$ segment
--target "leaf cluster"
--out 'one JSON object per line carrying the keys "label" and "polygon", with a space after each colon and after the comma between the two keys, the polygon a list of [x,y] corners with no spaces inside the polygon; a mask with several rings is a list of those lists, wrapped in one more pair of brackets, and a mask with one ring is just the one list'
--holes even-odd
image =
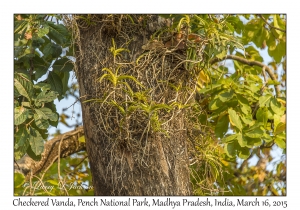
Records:
{"label": "leaf cluster", "polygon": [[58,115],[54,101],[56,99],[62,100],[68,88],[69,72],[73,69],[71,45],[71,37],[69,31],[62,23],[60,15],[15,15],[14,28],[14,106],[15,144],[15,159],[17,160],[27,154],[34,159],[39,159],[44,147],[44,142],[48,136],[47,129],[51,126],[57,126],[58,122]]}

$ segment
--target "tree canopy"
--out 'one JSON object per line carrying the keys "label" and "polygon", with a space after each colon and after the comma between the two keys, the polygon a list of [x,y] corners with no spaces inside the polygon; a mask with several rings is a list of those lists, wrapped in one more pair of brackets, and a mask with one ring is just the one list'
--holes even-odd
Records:
{"label": "tree canopy", "polygon": [[[151,98],[153,89],[146,89],[135,73],[122,71],[129,51],[128,47],[133,37],[128,37],[127,42],[121,45],[113,39],[108,43],[113,65],[102,68],[103,75],[97,79],[100,85],[107,84],[103,89],[103,98],[95,98],[83,101],[83,103],[100,103],[104,107],[113,107],[122,118],[117,125],[129,134],[126,124],[130,118],[149,118],[149,130],[168,136],[169,130],[163,125],[170,119],[165,116],[173,116],[181,112],[186,113],[187,144],[189,149],[191,181],[194,195],[286,195],[286,18],[285,14],[243,15],[206,15],[186,14],[167,15],[157,15],[166,25],[158,30],[154,30],[143,46],[135,61],[137,71],[143,71],[143,63],[149,62],[148,57],[158,56],[175,59],[173,69],[183,69],[186,80],[177,80],[159,81],[163,86],[157,88],[170,88],[175,96],[175,100],[158,103]],[[73,131],[63,134],[58,134],[49,140],[48,128],[65,122],[66,114],[57,112],[54,100],[60,100],[71,95],[78,89],[77,84],[68,86],[71,71],[77,71],[74,65],[80,59],[74,55],[81,49],[78,39],[78,28],[93,27],[99,21],[94,15],[15,15],[14,30],[14,126],[15,195],[93,195],[89,162],[85,149],[85,141],[83,129],[79,126]],[[120,27],[142,27],[149,22],[154,15],[127,15],[102,15],[112,26],[114,33],[120,33]],[[116,88],[126,95],[126,102],[119,101]],[[282,155],[278,158],[272,155],[272,151],[281,151]],[[57,186],[49,190],[48,186]]]}

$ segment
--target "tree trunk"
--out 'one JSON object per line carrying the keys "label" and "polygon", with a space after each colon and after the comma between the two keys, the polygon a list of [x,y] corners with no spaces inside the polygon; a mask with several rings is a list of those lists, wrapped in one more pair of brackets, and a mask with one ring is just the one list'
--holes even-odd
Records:
{"label": "tree trunk", "polygon": [[[168,55],[168,51],[164,46],[165,41],[156,41],[150,42],[150,35],[168,23],[154,15],[150,16],[128,15],[97,15],[91,16],[87,15],[83,18],[75,15],[79,36],[77,40],[78,47],[77,56],[77,75],[81,97],[87,151],[89,158],[95,195],[124,195],[128,196],[137,195],[151,196],[170,195],[191,195],[191,189],[189,171],[189,163],[186,142],[187,136],[185,126],[185,112],[178,109],[157,108],[149,112],[143,111],[143,106],[154,104],[165,104],[173,101],[180,102],[187,100],[187,95],[179,94],[167,85],[171,82],[175,84],[187,77],[186,73],[178,67],[174,56]],[[132,75],[137,81],[129,77],[121,79],[114,85],[109,78],[109,71],[102,68],[107,68],[114,73],[118,70],[118,75]],[[146,98],[138,99],[138,93],[146,93]],[[131,104],[134,110],[130,112],[128,108]],[[119,49],[120,54],[112,48]],[[139,56],[147,51],[147,55]],[[140,105],[133,105],[138,101]],[[162,123],[157,125],[157,121]]]}

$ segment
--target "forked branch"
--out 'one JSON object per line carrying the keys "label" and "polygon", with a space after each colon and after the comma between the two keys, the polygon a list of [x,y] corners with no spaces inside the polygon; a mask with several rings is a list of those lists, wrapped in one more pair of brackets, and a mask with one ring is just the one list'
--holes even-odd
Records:
{"label": "forked branch", "polygon": [[258,15],[269,27],[274,29],[277,30],[281,31],[282,32],[286,33],[286,30],[273,26],[269,23],[268,22],[262,15]]}
{"label": "forked branch", "polygon": [[35,175],[40,172],[47,170],[53,163],[53,162],[57,161],[58,157],[62,158],[70,156],[70,155],[80,151],[85,150],[85,143],[79,141],[79,138],[84,135],[83,127],[78,127],[77,129],[57,136],[50,140],[45,143],[45,147],[44,151],[41,155],[41,161],[36,161],[31,158],[27,155],[15,162],[14,167],[15,171],[21,172],[25,175],[27,180],[29,178],[30,174]]}
{"label": "forked branch", "polygon": [[[277,81],[277,79],[275,75],[271,69],[266,65],[258,61],[251,61],[241,57],[234,55],[227,55],[221,59],[219,58],[215,58],[210,61],[210,63],[211,65],[224,60],[228,59],[235,60],[244,64],[251,66],[258,66],[265,69],[265,70],[268,74],[272,80]],[[280,97],[280,87],[279,85],[275,85],[275,89],[277,97]]]}

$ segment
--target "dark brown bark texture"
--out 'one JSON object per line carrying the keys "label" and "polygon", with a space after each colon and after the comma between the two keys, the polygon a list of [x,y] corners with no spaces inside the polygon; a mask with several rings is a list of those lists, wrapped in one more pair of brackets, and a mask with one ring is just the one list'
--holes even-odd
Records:
{"label": "dark brown bark texture", "polygon": [[[116,104],[121,105],[124,109],[138,100],[140,104],[168,104],[172,102],[184,102],[189,99],[189,94],[180,94],[168,86],[169,81],[175,84],[185,83],[187,77],[186,73],[182,70],[176,61],[176,57],[180,57],[179,51],[176,55],[167,53],[171,51],[162,47],[168,38],[164,41],[158,41],[150,42],[151,36],[157,30],[168,24],[155,15],[148,16],[134,15],[129,16],[123,15],[91,15],[89,24],[77,15],[76,23],[78,27],[77,51],[76,72],[82,99],[83,119],[87,151],[90,163],[95,195],[114,195],[131,196],[136,195],[151,196],[174,195],[190,195],[191,191],[188,156],[186,142],[185,115],[184,111],[176,110],[167,111],[163,109],[151,112],[147,114],[140,109],[135,110],[126,114],[122,113]],[[115,86],[105,77],[100,82],[99,78],[108,72],[102,69],[107,68],[114,72],[119,68],[118,75],[130,75],[135,77],[140,83],[135,82],[131,79],[124,79]],[[129,49],[114,57],[112,52],[113,39],[117,48]],[[147,99],[140,99],[132,93],[142,93],[147,92]],[[153,124],[155,117],[162,122],[161,129]],[[123,82],[127,82],[130,87],[126,86]],[[145,56],[139,57],[145,52]]]}

